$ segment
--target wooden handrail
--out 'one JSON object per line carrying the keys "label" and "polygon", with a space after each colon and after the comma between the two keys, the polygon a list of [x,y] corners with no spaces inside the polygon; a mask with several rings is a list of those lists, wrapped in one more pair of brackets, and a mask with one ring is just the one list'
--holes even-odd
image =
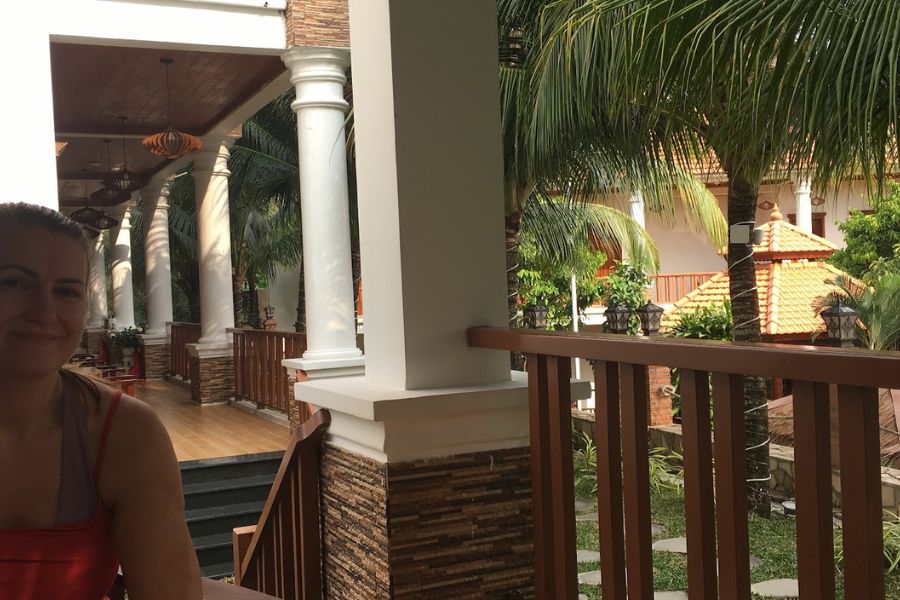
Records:
{"label": "wooden handrail", "polygon": [[658,304],[672,304],[683,298],[715,276],[719,272],[688,272],[682,273],[659,274],[653,277],[653,284],[650,295],[651,301]]}
{"label": "wooden handrail", "polygon": [[186,345],[198,342],[201,334],[201,325],[195,323],[169,322],[170,330],[171,356],[170,371],[172,375],[176,375],[180,377],[184,380],[190,380],[190,360],[187,352]]}
{"label": "wooden handrail", "polygon": [[596,398],[596,436],[601,581],[603,600],[626,599],[653,597],[647,415],[649,398],[648,365],[680,367],[681,375],[688,593],[692,599],[751,598],[750,587],[744,416],[744,376],[780,377],[794,380],[795,484],[797,503],[797,560],[800,597],[835,600],[830,443],[830,404],[838,406],[845,598],[883,599],[885,591],[881,515],[878,388],[900,388],[900,353],[769,344],[743,344],[697,340],[543,332],[474,327],[467,332],[470,346],[525,353],[528,367],[536,595],[539,600],[576,600],[575,548],[571,426],[567,414],[570,403],[570,358],[577,357],[592,361]]}
{"label": "wooden handrail", "polygon": [[281,598],[293,598],[299,600],[322,600],[321,548],[319,492],[319,462],[323,437],[331,421],[330,412],[320,409],[295,431],[281,463],[258,523],[255,527],[235,529],[233,533],[234,565],[236,584]]}
{"label": "wooden handrail", "polygon": [[252,402],[260,409],[269,408],[288,412],[289,406],[292,396],[287,372],[281,363],[284,359],[301,357],[306,348],[306,335],[300,333],[280,331],[272,331],[236,328],[227,330],[233,337],[235,395],[236,399]]}

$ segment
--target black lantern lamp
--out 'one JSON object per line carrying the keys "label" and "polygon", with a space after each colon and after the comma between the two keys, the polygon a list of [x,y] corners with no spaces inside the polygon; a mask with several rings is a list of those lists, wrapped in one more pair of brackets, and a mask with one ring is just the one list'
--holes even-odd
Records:
{"label": "black lantern lamp", "polygon": [[547,325],[548,307],[541,305],[529,305],[524,311],[524,316],[527,324],[530,324],[533,329],[545,329]]}
{"label": "black lantern lamp", "polygon": [[267,305],[263,308],[266,320],[270,320],[274,319],[275,309],[272,305]]}
{"label": "black lantern lamp", "polygon": [[650,301],[636,310],[637,315],[640,321],[642,333],[647,336],[658,335],[660,329],[661,319],[664,312],[663,308],[651,302]]}
{"label": "black lantern lamp", "polygon": [[127,195],[145,186],[146,184],[146,179],[128,170],[127,165],[127,155],[126,142],[124,130],[126,117],[119,117],[122,123],[121,130],[121,139],[123,159],[123,166],[121,171],[115,172],[111,172],[104,180],[105,187],[123,195]]}
{"label": "black lantern lamp", "polygon": [[623,305],[614,305],[607,308],[605,312],[607,332],[615,334],[622,334],[627,333],[631,314],[631,310],[627,307]]}
{"label": "black lantern lamp", "polygon": [[108,176],[104,178],[104,183],[101,188],[90,195],[90,204],[94,206],[108,207],[118,205],[125,201],[129,198],[130,193],[121,191],[108,185],[108,181],[114,173],[111,170],[111,165],[109,151],[110,140],[104,140],[106,147]]}
{"label": "black lantern lamp", "polygon": [[856,323],[859,316],[859,313],[844,303],[840,298],[835,305],[822,312],[821,315],[825,322],[829,337],[836,342],[841,347],[853,347],[856,339]]}

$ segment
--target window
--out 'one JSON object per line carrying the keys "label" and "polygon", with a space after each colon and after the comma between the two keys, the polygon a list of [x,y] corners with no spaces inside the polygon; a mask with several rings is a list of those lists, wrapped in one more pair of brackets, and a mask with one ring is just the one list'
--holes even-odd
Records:
{"label": "window", "polygon": [[[812,233],[817,236],[825,238],[825,219],[826,213],[822,212],[814,212],[812,215]],[[796,213],[792,213],[788,215],[788,219],[791,224],[796,225]]]}

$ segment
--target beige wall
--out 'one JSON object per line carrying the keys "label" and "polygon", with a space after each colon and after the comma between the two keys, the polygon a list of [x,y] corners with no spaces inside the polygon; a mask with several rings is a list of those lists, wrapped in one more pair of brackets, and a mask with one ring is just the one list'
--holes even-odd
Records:
{"label": "beige wall", "polygon": [[[659,216],[647,213],[646,228],[655,241],[660,253],[660,274],[674,273],[718,271],[724,268],[725,262],[704,234],[692,230],[686,223],[680,203],[676,203],[676,223],[667,225]],[[813,209],[814,213],[825,212],[825,238],[839,246],[844,246],[843,237],[836,224],[847,219],[850,209],[868,209],[866,182],[852,181],[827,190],[813,188],[812,195],[824,198],[826,203]],[[767,201],[777,203],[784,216],[796,212],[796,202],[792,185],[788,183],[763,185],[760,192],[760,202]],[[709,188],[719,200],[723,213],[727,213],[727,189],[724,185]],[[757,224],[762,225],[770,219],[771,210],[757,209]]]}

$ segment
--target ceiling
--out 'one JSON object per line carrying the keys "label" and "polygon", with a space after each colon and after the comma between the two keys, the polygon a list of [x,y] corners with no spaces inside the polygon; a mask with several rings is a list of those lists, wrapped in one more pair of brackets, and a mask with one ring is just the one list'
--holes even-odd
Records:
{"label": "ceiling", "polygon": [[[115,170],[121,169],[124,161],[120,134],[124,131],[128,170],[149,176],[163,168],[170,161],[149,153],[141,143],[141,138],[160,131],[169,125],[164,64],[159,63],[161,58],[172,58],[174,62],[169,69],[171,93],[172,126],[201,137],[266,85],[283,73],[284,67],[279,57],[273,56],[51,43],[51,56],[56,142],[67,142],[58,159],[60,206],[83,206],[82,179],[90,179],[87,194],[98,188],[98,180],[108,172],[105,138],[110,140],[110,165]],[[121,116],[127,117],[123,127]]]}

